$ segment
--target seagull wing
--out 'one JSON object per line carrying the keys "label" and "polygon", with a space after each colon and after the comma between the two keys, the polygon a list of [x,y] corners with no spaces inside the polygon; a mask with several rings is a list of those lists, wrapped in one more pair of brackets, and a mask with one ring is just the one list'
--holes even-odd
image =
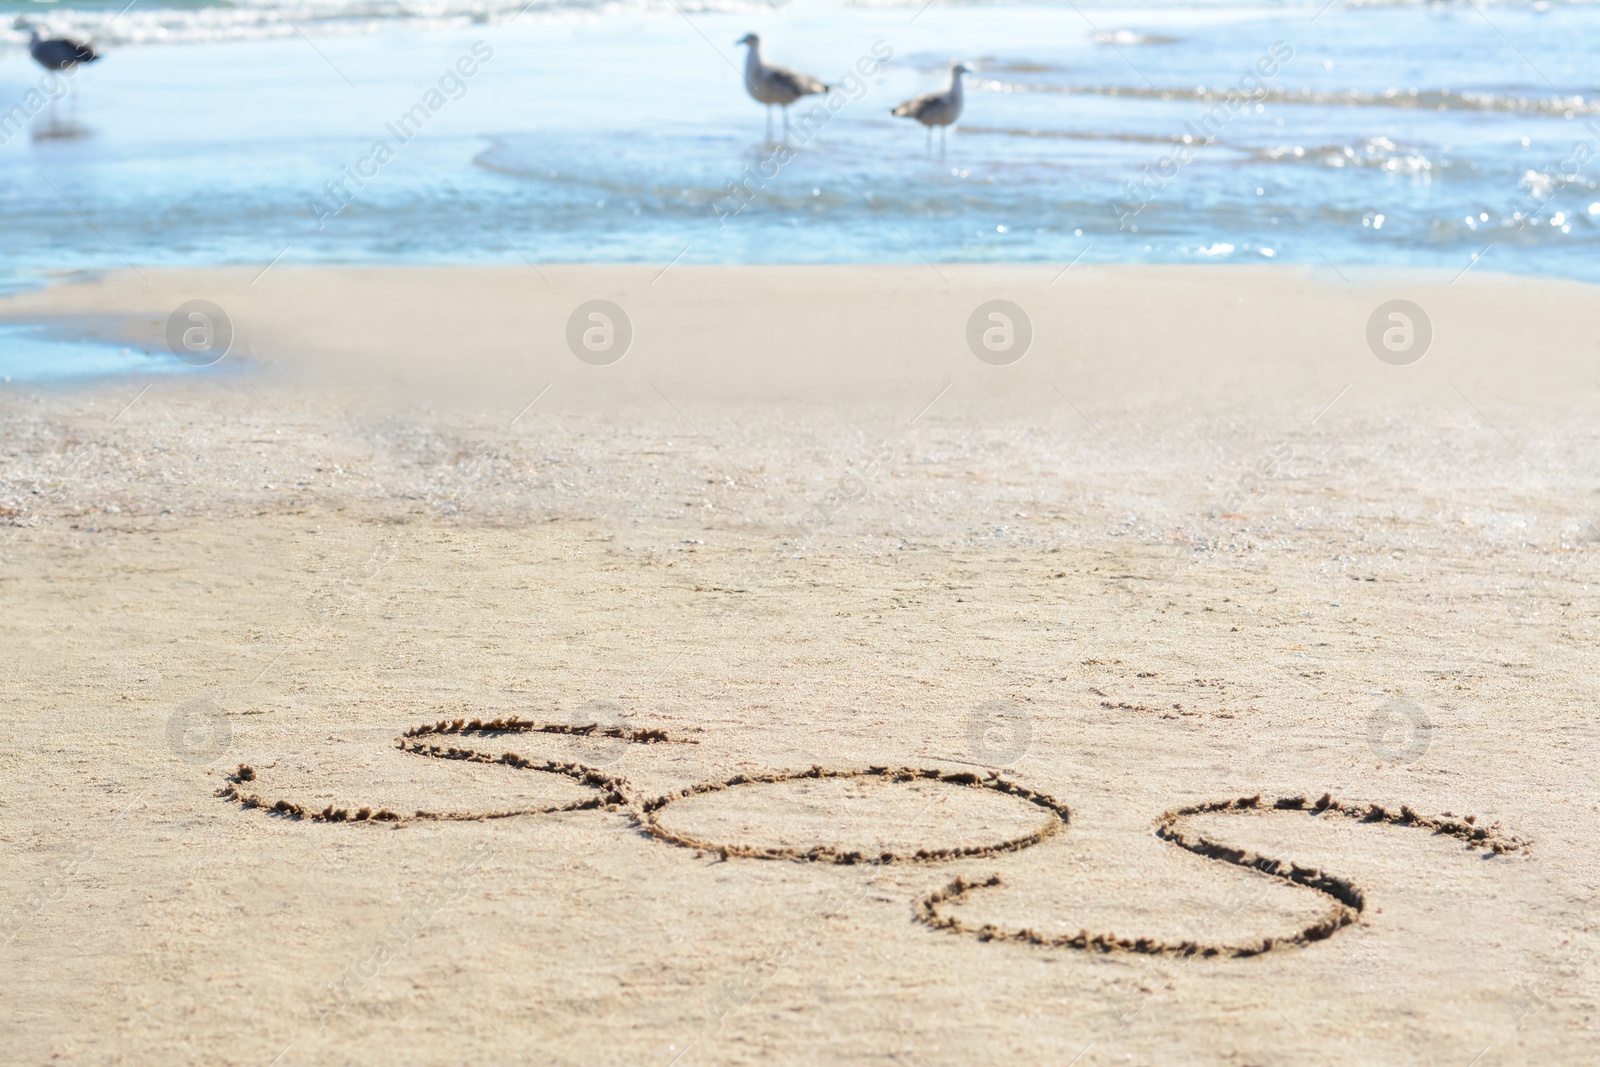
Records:
{"label": "seagull wing", "polygon": [[62,69],[75,64],[92,62],[99,58],[98,54],[91,45],[66,39],[48,39],[31,46],[30,51],[38,62],[52,69]]}
{"label": "seagull wing", "polygon": [[941,93],[930,93],[918,97],[904,103],[893,109],[891,114],[897,117],[906,117],[920,120],[929,110],[942,104],[945,94]]}
{"label": "seagull wing", "polygon": [[829,87],[814,78],[799,72],[784,67],[766,67],[765,72],[771,83],[797,96],[826,93]]}

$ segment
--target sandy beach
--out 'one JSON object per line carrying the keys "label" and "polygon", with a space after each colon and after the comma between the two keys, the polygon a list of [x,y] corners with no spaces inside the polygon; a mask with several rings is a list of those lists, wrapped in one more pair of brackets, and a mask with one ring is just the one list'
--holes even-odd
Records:
{"label": "sandy beach", "polygon": [[[225,308],[236,336],[225,360],[189,373],[0,389],[0,577],[5,683],[0,689],[0,969],[8,1063],[532,1063],[1542,1064],[1579,1061],[1597,1037],[1596,555],[1600,550],[1596,287],[1502,276],[1229,267],[872,267],[484,267],[105,272],[0,299],[0,319],[159,348],[172,309],[199,298]],[[1182,816],[1184,832],[1355,887],[1362,904],[1158,837],[1163,812],[1255,796],[1259,804]],[[1427,310],[1432,343],[1408,366],[1381,362],[1365,339],[1374,308],[1400,298]],[[984,363],[967,342],[974,309],[996,299],[1025,309],[1033,339],[1015,363]],[[616,362],[583,362],[568,345],[570,317],[595,299],[622,308],[633,336]],[[413,740],[485,758],[432,759],[395,743],[420,723],[511,719],[600,733],[453,729]],[[876,773],[756,780],[811,769],[926,768],[940,777]],[[1342,926],[1295,941],[1344,907]],[[242,807],[225,789],[290,810]],[[958,879],[979,887],[927,902]]]}

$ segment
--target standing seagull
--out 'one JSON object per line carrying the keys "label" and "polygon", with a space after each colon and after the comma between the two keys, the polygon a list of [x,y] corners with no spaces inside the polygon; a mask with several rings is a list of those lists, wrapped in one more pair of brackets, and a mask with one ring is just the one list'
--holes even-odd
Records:
{"label": "standing seagull", "polygon": [[[66,38],[45,38],[21,15],[12,22],[15,29],[26,29],[30,34],[29,50],[33,59],[49,72],[67,72],[69,77],[79,65],[95,62],[101,57],[92,45]],[[35,137],[64,137],[77,136],[85,132],[75,122],[78,89],[75,83],[71,87],[72,114],[65,125],[60,123],[56,110],[57,96],[51,95],[48,125],[42,130],[35,130]]]}
{"label": "standing seagull", "polygon": [[16,29],[27,29],[30,35],[29,49],[33,59],[46,69],[52,71],[68,70],[80,64],[92,63],[101,57],[90,44],[63,38],[42,38],[37,28],[19,19],[15,24]]}
{"label": "standing seagull", "polygon": [[958,120],[962,112],[964,103],[961,75],[972,72],[964,63],[956,62],[951,65],[951,86],[944,92],[926,94],[904,103],[890,111],[894,116],[912,118],[927,127],[928,149],[931,153],[931,137],[933,127],[938,126],[941,132],[941,158],[945,150],[946,128]]}
{"label": "standing seagull", "polygon": [[744,75],[745,86],[751,97],[767,106],[767,141],[772,142],[771,105],[780,105],[783,109],[784,134],[787,139],[789,127],[787,107],[803,96],[828,93],[830,87],[809,76],[786,68],[765,65],[760,58],[760,37],[750,32],[734,44],[748,46]]}

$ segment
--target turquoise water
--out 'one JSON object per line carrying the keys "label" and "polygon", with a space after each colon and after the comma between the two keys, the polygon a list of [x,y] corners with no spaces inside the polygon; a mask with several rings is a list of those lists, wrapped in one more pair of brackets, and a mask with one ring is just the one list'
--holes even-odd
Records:
{"label": "turquoise water", "polygon": [[0,384],[47,381],[89,377],[183,373],[192,373],[197,370],[165,352],[157,353],[121,345],[73,338],[42,325],[0,325]]}
{"label": "turquoise water", "polygon": [[[1466,268],[1595,278],[1600,221],[1597,74],[1600,6],[1589,4],[1147,4],[698,4],[520,3],[474,0],[403,3],[297,0],[291,3],[191,4],[0,4],[7,26],[16,12],[95,36],[107,57],[74,79],[77,97],[46,105],[0,147],[0,285],[33,285],[48,272],[149,266],[282,263],[763,262],[1273,262]],[[743,95],[734,40],[751,29],[766,36],[768,58],[836,81],[879,42],[894,55],[777,167],[764,141],[763,110]],[[943,158],[926,153],[922,130],[887,113],[898,101],[939,86],[951,57],[973,65],[965,115]],[[0,108],[24,101],[41,77],[12,33],[0,54]],[[390,127],[446,79],[417,135],[403,141]],[[1247,98],[1230,110],[1226,93],[1243,85]]]}

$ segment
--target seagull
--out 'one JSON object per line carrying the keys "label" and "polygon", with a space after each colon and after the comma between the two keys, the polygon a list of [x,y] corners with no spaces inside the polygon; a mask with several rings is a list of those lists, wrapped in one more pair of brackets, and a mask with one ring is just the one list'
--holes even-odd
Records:
{"label": "seagull", "polygon": [[[28,23],[24,16],[17,16],[12,27],[19,30],[26,29],[30,35],[29,50],[33,59],[49,72],[65,72],[70,76],[79,65],[94,62],[100,58],[99,53],[90,44],[66,38],[42,38],[37,28]],[[51,95],[48,126],[41,130],[36,128],[34,137],[69,137],[78,136],[86,132],[74,122],[79,90],[74,83],[71,88],[72,116],[64,126],[59,122],[56,110],[57,96]]]}
{"label": "seagull", "polygon": [[34,60],[46,69],[52,71],[68,70],[80,64],[91,63],[101,58],[92,45],[65,38],[42,38],[37,28],[24,22],[20,17],[14,25],[18,29],[27,29],[30,35],[29,51]]}
{"label": "seagull", "polygon": [[913,118],[927,128],[928,138],[928,148],[931,153],[931,136],[934,125],[941,128],[941,158],[945,149],[945,128],[956,122],[962,113],[964,101],[961,75],[971,73],[971,68],[960,62],[954,62],[950,70],[950,87],[944,92],[926,94],[901,104],[890,111],[893,116]]}
{"label": "seagull", "polygon": [[748,33],[734,44],[748,46],[744,75],[745,86],[751,97],[767,106],[767,141],[772,141],[771,105],[780,105],[783,109],[784,134],[787,138],[789,127],[787,107],[803,96],[828,93],[830,87],[807,75],[786,68],[765,65],[760,58],[760,37],[754,33]]}

